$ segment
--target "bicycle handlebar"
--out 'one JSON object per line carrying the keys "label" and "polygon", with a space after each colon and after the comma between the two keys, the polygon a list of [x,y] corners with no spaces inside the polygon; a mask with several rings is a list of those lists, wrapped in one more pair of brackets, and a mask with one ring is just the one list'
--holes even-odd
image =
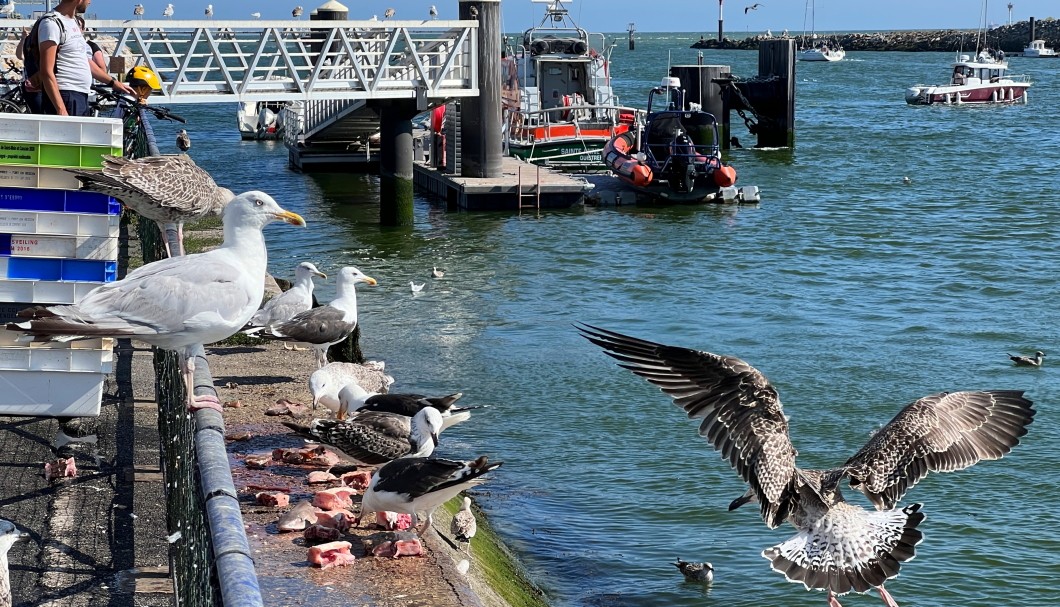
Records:
{"label": "bicycle handlebar", "polygon": [[133,96],[115,92],[108,87],[101,85],[93,85],[92,90],[96,92],[99,97],[115,102],[119,105],[124,107],[148,110],[154,114],[158,119],[171,120],[186,124],[186,119],[176,114],[171,112],[168,108],[160,106],[152,106],[141,102]]}

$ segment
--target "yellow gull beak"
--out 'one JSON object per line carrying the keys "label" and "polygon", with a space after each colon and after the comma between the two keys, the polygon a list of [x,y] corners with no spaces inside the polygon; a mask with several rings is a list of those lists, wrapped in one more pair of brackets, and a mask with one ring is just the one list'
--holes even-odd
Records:
{"label": "yellow gull beak", "polygon": [[307,225],[305,221],[299,214],[288,211],[284,211],[274,214],[276,218],[290,224],[303,227]]}
{"label": "yellow gull beak", "polygon": [[372,286],[378,285],[376,279],[366,276],[363,278],[363,282],[364,282]]}

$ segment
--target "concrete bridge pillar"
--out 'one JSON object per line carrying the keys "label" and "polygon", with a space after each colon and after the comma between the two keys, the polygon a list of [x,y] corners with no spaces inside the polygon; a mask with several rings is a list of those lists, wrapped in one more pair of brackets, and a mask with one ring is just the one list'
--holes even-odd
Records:
{"label": "concrete bridge pillar", "polygon": [[480,96],[466,98],[461,102],[460,123],[462,131],[461,174],[466,177],[487,178],[499,177],[502,173],[502,136],[501,69],[502,33],[500,0],[460,0],[459,5],[459,19],[479,21],[477,48],[479,66],[477,84]]}
{"label": "concrete bridge pillar", "polygon": [[418,114],[415,100],[389,100],[379,102],[380,122],[380,224],[387,226],[398,226],[413,225],[413,134],[412,119]]}

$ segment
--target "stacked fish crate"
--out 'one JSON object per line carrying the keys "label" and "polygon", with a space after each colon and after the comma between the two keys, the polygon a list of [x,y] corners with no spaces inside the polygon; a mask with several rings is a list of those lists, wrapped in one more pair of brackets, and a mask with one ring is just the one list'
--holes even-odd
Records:
{"label": "stacked fish crate", "polygon": [[[120,205],[110,196],[80,191],[77,179],[63,168],[100,169],[102,154],[121,155],[122,121],[112,118],[76,118],[36,115],[0,114],[0,322],[14,321],[19,310],[36,305],[74,304],[95,287],[116,280]],[[99,415],[104,379],[113,364],[113,339],[105,338],[65,342],[25,343],[15,333],[0,329],[0,415],[41,416],[88,416]]]}

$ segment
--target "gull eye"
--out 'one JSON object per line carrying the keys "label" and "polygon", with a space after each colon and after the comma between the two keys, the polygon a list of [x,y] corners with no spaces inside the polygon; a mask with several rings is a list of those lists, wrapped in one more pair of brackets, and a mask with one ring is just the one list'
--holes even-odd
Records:
{"label": "gull eye", "polygon": [[254,204],[255,202],[255,206],[261,207],[264,203],[263,201],[259,199],[255,199]]}

